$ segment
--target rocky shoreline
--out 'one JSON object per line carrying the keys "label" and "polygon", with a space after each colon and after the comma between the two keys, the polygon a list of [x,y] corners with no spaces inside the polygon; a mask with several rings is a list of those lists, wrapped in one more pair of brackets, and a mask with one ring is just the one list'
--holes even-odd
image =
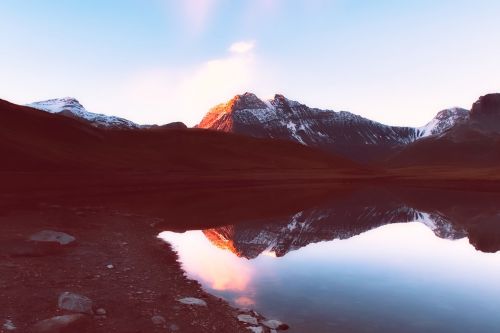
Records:
{"label": "rocky shoreline", "polygon": [[36,210],[21,211],[17,210],[5,211],[0,214],[0,299],[0,332],[135,332],[273,332],[278,329],[286,329],[286,325],[276,321],[268,320],[254,312],[234,309],[223,300],[205,292],[198,282],[188,279],[177,261],[177,256],[168,244],[156,238],[158,231],[154,228],[155,222],[153,218],[123,213],[92,207],[64,207],[56,205],[42,205]]}

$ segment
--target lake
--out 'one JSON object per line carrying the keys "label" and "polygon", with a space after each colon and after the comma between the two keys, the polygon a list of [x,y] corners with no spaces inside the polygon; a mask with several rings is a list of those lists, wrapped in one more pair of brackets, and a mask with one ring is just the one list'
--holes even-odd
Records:
{"label": "lake", "polygon": [[247,222],[201,230],[192,230],[181,233],[166,231],[159,236],[173,245],[188,276],[199,281],[208,292],[223,298],[236,307],[253,309],[267,317],[278,319],[290,325],[291,332],[500,332],[500,257],[498,237],[477,230],[491,230],[492,223],[498,227],[499,217],[496,199],[473,201],[475,194],[460,195],[461,201],[452,196],[433,207],[438,197],[412,203],[376,198],[367,196],[329,202],[269,221]]}

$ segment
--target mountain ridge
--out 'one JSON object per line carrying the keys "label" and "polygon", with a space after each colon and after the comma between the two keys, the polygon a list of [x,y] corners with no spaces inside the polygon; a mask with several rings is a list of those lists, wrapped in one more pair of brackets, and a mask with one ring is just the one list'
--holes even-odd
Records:
{"label": "mountain ridge", "polygon": [[237,95],[227,102],[220,104],[209,110],[205,116],[196,127],[235,133],[257,137],[288,140],[315,147],[342,155],[360,162],[367,162],[391,154],[394,148],[401,147],[422,138],[443,133],[452,127],[468,118],[468,111],[461,108],[453,108],[442,110],[427,124],[421,127],[389,126],[346,111],[323,110],[309,107],[277,93],[272,99],[265,101],[258,98],[255,94],[247,92],[241,95]]}

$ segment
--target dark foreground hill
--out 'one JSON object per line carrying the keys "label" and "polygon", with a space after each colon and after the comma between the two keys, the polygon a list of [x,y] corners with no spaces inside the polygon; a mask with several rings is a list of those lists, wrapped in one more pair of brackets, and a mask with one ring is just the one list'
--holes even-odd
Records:
{"label": "dark foreground hill", "polygon": [[[60,181],[66,176],[73,181],[80,181],[75,175],[88,175],[97,174],[100,179],[110,180],[119,175],[131,180],[133,174],[141,180],[157,181],[166,177],[173,177],[180,181],[188,181],[209,175],[222,179],[241,179],[254,180],[275,178],[279,179],[294,178],[296,174],[303,178],[343,178],[358,177],[366,174],[367,170],[344,158],[291,142],[266,139],[261,139],[200,129],[179,129],[179,127],[160,127],[148,129],[102,129],[78,120],[17,105],[4,101],[0,101],[0,155],[3,161],[0,165],[1,174],[29,173],[21,178],[27,181],[30,174],[36,173],[57,174]],[[43,177],[35,179],[38,184],[48,180]]]}

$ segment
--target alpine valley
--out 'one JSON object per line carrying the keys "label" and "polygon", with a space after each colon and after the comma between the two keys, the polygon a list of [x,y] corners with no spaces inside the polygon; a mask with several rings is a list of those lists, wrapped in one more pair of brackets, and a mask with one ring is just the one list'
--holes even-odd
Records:
{"label": "alpine valley", "polygon": [[208,175],[212,181],[264,181],[332,181],[337,182],[394,180],[416,182],[421,180],[457,182],[470,181],[490,182],[498,180],[497,164],[500,159],[500,94],[483,95],[469,110],[458,108],[443,109],[423,127],[399,127],[385,125],[348,112],[315,109],[277,94],[272,99],[265,101],[250,93],[245,93],[211,109],[194,129],[179,122],[162,125],[140,125],[122,118],[89,112],[74,98],[53,99],[21,106],[0,100],[2,155],[8,157],[1,167],[4,171],[50,172],[56,170],[64,170],[68,173],[99,173],[109,175],[98,179],[107,179],[113,175],[138,172],[147,177],[177,179],[180,171],[197,175],[182,180],[195,182]]}

